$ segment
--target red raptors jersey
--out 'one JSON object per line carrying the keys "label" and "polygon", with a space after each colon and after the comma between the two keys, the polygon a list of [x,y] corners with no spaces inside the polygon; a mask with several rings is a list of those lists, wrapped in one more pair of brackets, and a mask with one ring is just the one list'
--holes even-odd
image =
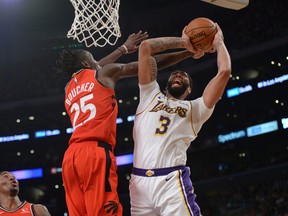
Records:
{"label": "red raptors jersey", "polygon": [[95,77],[97,71],[88,69],[84,69],[74,75],[66,87],[65,96],[65,107],[69,115],[74,131],[70,139],[69,144],[90,141],[103,141],[108,143],[115,147],[116,141],[116,120],[118,112],[118,108],[114,90],[108,88],[99,83]]}
{"label": "red raptors jersey", "polygon": [[32,210],[32,205],[34,205],[25,201],[18,207],[18,208],[12,211],[7,210],[1,207],[0,208],[0,215],[3,216],[8,216],[6,215],[15,216],[34,216],[34,214]]}

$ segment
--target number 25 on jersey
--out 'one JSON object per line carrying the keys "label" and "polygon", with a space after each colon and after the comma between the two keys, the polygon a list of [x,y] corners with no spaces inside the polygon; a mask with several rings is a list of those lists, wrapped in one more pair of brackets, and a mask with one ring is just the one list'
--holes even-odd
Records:
{"label": "number 25 on jersey", "polygon": [[[75,112],[75,114],[72,120],[72,122],[74,130],[78,127],[81,126],[87,122],[92,119],[96,116],[96,108],[94,104],[90,103],[89,104],[89,100],[93,99],[93,94],[90,94],[80,98],[78,105],[78,101],[72,104],[70,111],[72,114],[74,110]],[[80,115],[87,112],[88,111],[90,111],[90,114],[88,118],[81,122],[77,122],[78,119]]]}

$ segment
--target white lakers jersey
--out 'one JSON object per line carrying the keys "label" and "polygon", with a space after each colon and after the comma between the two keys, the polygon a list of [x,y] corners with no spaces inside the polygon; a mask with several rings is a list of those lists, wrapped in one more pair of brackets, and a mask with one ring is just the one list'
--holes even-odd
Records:
{"label": "white lakers jersey", "polygon": [[182,100],[168,99],[160,90],[158,83],[155,81],[146,85],[140,85],[140,100],[135,117],[133,132],[134,144],[134,167],[146,169],[152,169],[170,167],[182,165],[186,165],[186,152],[191,143],[197,136],[204,122],[208,120],[214,110],[206,107],[202,97],[192,101]]}

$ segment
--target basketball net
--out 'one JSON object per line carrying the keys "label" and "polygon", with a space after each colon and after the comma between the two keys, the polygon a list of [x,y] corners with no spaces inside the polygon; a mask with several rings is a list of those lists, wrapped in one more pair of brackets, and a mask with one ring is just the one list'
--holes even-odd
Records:
{"label": "basketball net", "polygon": [[70,0],[74,8],[75,12],[75,18],[70,30],[68,31],[67,36],[69,38],[77,39],[79,43],[85,42],[86,47],[97,46],[104,47],[107,43],[111,45],[115,45],[119,37],[121,37],[120,27],[118,22],[119,16],[118,12],[119,10],[120,0]]}

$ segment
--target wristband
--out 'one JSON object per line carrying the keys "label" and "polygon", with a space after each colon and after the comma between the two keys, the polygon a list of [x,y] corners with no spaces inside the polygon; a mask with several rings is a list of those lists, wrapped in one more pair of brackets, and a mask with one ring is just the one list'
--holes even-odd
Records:
{"label": "wristband", "polygon": [[117,50],[119,50],[122,54],[122,55],[126,54],[122,51],[121,47],[118,47]]}
{"label": "wristband", "polygon": [[127,53],[129,52],[127,47],[125,45],[121,45],[121,47],[123,47],[125,51],[124,55],[125,54],[129,54]]}

